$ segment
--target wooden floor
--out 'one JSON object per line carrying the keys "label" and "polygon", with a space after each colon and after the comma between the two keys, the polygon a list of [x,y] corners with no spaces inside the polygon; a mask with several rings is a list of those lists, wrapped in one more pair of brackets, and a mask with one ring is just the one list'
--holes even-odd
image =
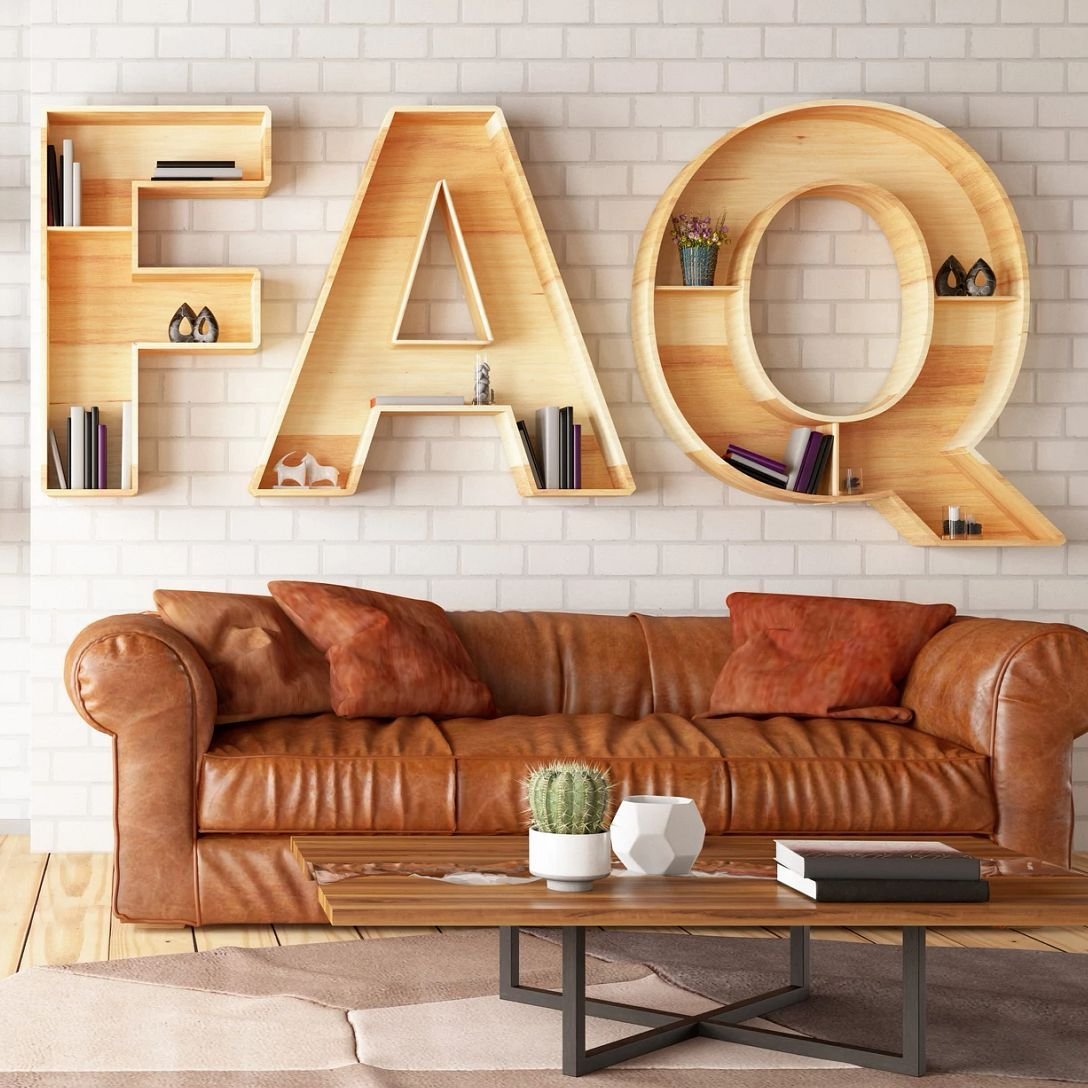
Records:
{"label": "wooden floor", "polygon": [[[29,967],[206,950],[224,946],[260,947],[364,939],[439,932],[428,928],[389,928],[375,929],[298,925],[214,926],[168,930],[146,928],[117,921],[110,913],[112,856],[104,854],[30,854],[26,836],[4,836],[0,838],[0,978]],[[1043,927],[1019,930],[946,928],[928,930],[929,945],[1016,948],[1088,953],[1088,927]],[[814,937],[883,944],[898,943],[899,931],[876,928],[841,929],[814,929]],[[720,929],[688,927],[687,933],[775,938],[786,935],[786,929]],[[1088,873],[1088,853],[1076,857],[1075,866]]]}

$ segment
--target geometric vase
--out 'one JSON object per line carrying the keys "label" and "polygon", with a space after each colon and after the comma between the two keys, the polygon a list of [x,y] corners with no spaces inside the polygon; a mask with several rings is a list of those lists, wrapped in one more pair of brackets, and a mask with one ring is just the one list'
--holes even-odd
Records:
{"label": "geometric vase", "polygon": [[704,845],[705,827],[695,802],[687,797],[642,795],[629,797],[621,802],[610,826],[612,850],[629,871],[649,875],[682,875],[689,872]]}

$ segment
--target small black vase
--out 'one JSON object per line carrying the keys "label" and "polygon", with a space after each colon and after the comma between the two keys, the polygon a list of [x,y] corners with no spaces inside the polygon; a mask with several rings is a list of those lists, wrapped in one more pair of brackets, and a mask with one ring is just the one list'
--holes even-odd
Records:
{"label": "small black vase", "polygon": [[966,274],[966,293],[971,296],[986,297],[991,296],[995,293],[996,279],[995,274],[988,264],[980,257]]}
{"label": "small black vase", "polygon": [[[177,343],[186,343],[193,342],[196,338],[195,333],[197,320],[197,316],[187,302],[183,302],[171,319],[168,333],[170,342]],[[190,330],[186,333],[182,333],[181,326],[183,321],[188,323]]]}
{"label": "small black vase", "polygon": [[961,264],[954,255],[950,255],[937,272],[934,282],[936,294],[940,297],[961,296],[968,294],[968,275]]}
{"label": "small black vase", "polygon": [[193,338],[196,342],[207,343],[212,343],[217,341],[219,333],[219,328],[216,318],[210,309],[205,305],[196,317],[193,327]]}

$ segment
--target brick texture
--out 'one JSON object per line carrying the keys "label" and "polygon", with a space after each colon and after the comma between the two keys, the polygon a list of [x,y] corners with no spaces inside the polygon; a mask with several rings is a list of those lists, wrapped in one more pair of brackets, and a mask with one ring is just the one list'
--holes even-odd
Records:
{"label": "brick texture", "polygon": [[[260,592],[271,576],[327,578],[431,597],[450,607],[719,612],[730,589],[749,588],[951,601],[964,611],[1088,623],[1088,54],[1083,6],[1060,0],[627,0],[107,0],[12,2],[0,34],[0,822],[33,813],[34,846],[43,850],[109,847],[109,746],[73,715],[58,677],[64,648],[80,626],[105,613],[148,608],[156,585]],[[663,433],[637,380],[627,328],[630,269],[642,227],[657,197],[683,163],[734,124],[790,101],[865,95],[915,108],[954,128],[991,161],[1013,196],[1033,264],[1033,329],[1022,379],[983,452],[1069,535],[1067,549],[980,549],[969,554],[911,549],[870,509],[803,510],[734,492],[695,470]],[[359,495],[332,503],[254,502],[245,487],[305,327],[371,138],[392,103],[497,102],[506,112],[640,488],[629,501],[521,501],[494,437],[471,421],[401,420],[381,431]],[[164,202],[146,210],[145,261],[258,264],[264,273],[264,349],[254,357],[144,359],[140,496],[130,501],[87,503],[45,500],[28,482],[28,444],[39,442],[28,403],[32,317],[29,202],[31,121],[45,104],[269,103],[274,113],[274,188],[256,205]],[[853,209],[820,201],[786,209],[760,255],[756,329],[775,381],[805,403],[843,405],[875,390],[895,344],[898,311],[885,240]],[[428,268],[432,289],[412,320],[439,325],[454,314],[448,264],[436,253]],[[1074,761],[1081,847],[1088,847],[1088,746]],[[35,752],[28,751],[32,702]]]}

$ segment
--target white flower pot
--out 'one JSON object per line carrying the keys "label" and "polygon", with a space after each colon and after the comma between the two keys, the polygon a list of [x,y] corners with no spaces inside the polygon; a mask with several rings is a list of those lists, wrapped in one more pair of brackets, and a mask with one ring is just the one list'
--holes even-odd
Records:
{"label": "white flower pot", "polygon": [[645,875],[682,875],[690,872],[692,864],[701,851],[705,836],[705,827],[695,802],[687,797],[645,795],[628,797],[621,802],[610,828],[612,849],[628,870]]}
{"label": "white flower pot", "polygon": [[529,834],[529,869],[533,875],[546,878],[548,889],[559,891],[589,891],[593,881],[609,875],[611,871],[611,855],[608,831],[592,834],[559,834],[542,832],[530,827]]}

